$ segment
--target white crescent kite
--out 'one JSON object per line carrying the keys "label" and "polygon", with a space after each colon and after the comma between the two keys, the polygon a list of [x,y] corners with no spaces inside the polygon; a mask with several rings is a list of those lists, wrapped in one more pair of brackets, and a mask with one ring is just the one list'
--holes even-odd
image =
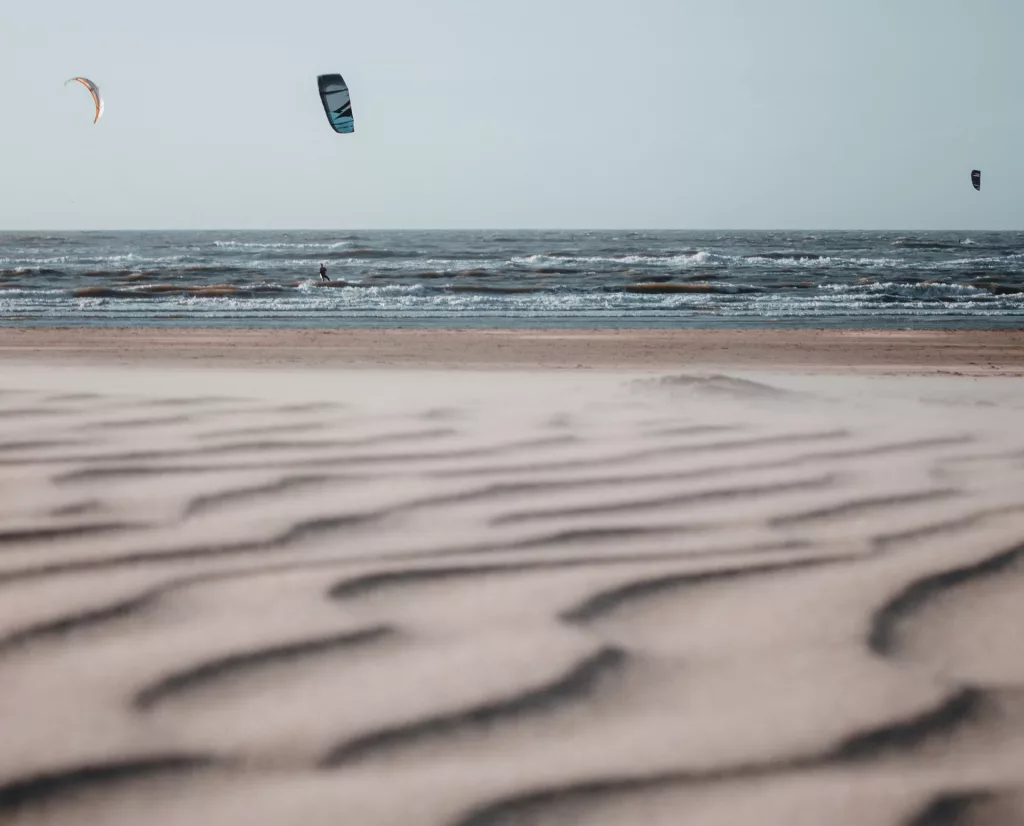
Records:
{"label": "white crescent kite", "polygon": [[103,113],[104,107],[104,103],[99,90],[95,83],[88,79],[83,77],[74,77],[65,82],[65,86],[70,83],[77,82],[86,87],[92,96],[95,104],[95,115],[93,123],[97,123]]}

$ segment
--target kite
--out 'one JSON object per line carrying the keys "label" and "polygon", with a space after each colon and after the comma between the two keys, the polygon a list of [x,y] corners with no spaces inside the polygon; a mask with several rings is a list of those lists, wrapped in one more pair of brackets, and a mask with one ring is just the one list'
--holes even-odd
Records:
{"label": "kite", "polygon": [[95,83],[83,77],[74,77],[65,82],[65,86],[73,82],[77,82],[85,86],[92,96],[95,106],[95,115],[93,123],[97,123],[103,113],[104,107],[104,103],[99,90]]}
{"label": "kite", "polygon": [[354,132],[354,123],[349,88],[340,74],[318,75],[318,87],[324,110],[331,125],[335,132],[346,134]]}

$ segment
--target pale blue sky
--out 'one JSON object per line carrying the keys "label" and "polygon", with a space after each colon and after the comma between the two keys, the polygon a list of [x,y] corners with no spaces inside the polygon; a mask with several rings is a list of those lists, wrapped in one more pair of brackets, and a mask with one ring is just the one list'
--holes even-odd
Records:
{"label": "pale blue sky", "polygon": [[[0,228],[451,228],[455,227],[846,228],[1024,228],[1024,48],[1024,3],[1019,0],[446,0],[182,0],[158,4],[129,0],[6,2],[0,10],[0,74],[8,80],[0,138]],[[341,137],[330,130],[316,94],[315,76],[341,71],[352,90],[357,133]],[[106,99],[106,115],[93,127],[87,91],[62,82],[78,73],[97,81]],[[984,169],[983,193],[970,189],[971,166]]]}

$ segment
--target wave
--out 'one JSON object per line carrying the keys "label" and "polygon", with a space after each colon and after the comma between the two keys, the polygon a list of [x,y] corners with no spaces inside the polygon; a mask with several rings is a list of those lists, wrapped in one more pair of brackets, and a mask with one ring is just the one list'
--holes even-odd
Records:
{"label": "wave", "polygon": [[822,255],[811,257],[807,256],[789,257],[767,257],[763,255],[748,255],[741,260],[747,264],[767,264],[774,267],[782,265],[793,268],[808,269],[834,270],[867,269],[907,269],[907,263],[898,259],[881,257],[880,258],[829,256]]}
{"label": "wave", "polygon": [[145,278],[164,279],[178,275],[192,277],[208,275],[215,276],[223,276],[244,275],[252,272],[253,268],[248,266],[204,264],[193,264],[195,265],[177,266],[172,268],[154,269],[145,267],[106,269],[97,269],[74,273],[76,276],[93,279],[130,280],[140,280]]}
{"label": "wave", "polygon": [[[1024,283],[1011,283],[984,278],[963,282],[934,278],[877,279],[866,277],[838,282],[821,282],[809,280],[764,280],[760,282],[706,279],[695,275],[679,281],[674,276],[639,277],[632,283],[610,283],[606,280],[575,280],[559,282],[542,279],[525,279],[517,272],[504,273],[504,283],[491,279],[479,281],[473,271],[461,273],[424,272],[411,279],[389,280],[373,277],[362,280],[335,279],[326,282],[314,277],[296,281],[248,283],[227,282],[207,283],[185,282],[128,283],[122,282],[111,285],[83,285],[67,290],[77,297],[97,296],[109,293],[131,297],[184,294],[207,295],[230,292],[241,295],[258,295],[330,288],[391,293],[449,293],[453,292],[507,294],[545,292],[567,295],[630,293],[634,294],[715,293],[732,295],[745,294],[784,294],[791,291],[817,290],[825,294],[874,294],[888,292],[908,296],[1024,295]],[[27,287],[23,284],[2,285],[9,291],[22,290],[29,293],[39,290],[65,295],[65,290]],[[442,279],[450,279],[453,275],[467,278],[437,283]]]}
{"label": "wave", "polygon": [[907,249],[928,250],[939,250],[958,249],[961,245],[960,241],[927,240],[908,238],[896,238],[890,246]]}
{"label": "wave", "polygon": [[300,250],[335,250],[344,248],[351,245],[356,239],[352,238],[333,242],[313,242],[309,241],[297,242],[249,242],[226,240],[214,240],[211,245],[220,249],[247,251]]}
{"label": "wave", "polygon": [[569,266],[580,271],[593,271],[597,269],[605,269],[608,265],[620,269],[637,265],[670,267],[671,266],[684,267],[694,265],[723,265],[734,258],[705,251],[696,251],[691,253],[671,254],[660,254],[636,252],[619,255],[569,255],[544,253],[525,256],[516,256],[510,259],[510,263],[532,269],[539,267],[562,267]]}
{"label": "wave", "polygon": [[450,284],[443,287],[444,292],[455,292],[485,294],[507,295],[546,292],[550,291],[541,287],[517,286],[500,286],[457,284]]}
{"label": "wave", "polygon": [[622,288],[625,293],[646,293],[652,295],[678,293],[716,293],[723,292],[722,288],[710,284],[706,281],[689,282],[691,284],[679,284],[679,282],[655,281],[643,281],[638,284],[632,284]]}
{"label": "wave", "polygon": [[1024,294],[1024,286],[1019,286],[1007,285],[994,282],[971,282],[968,286],[987,291],[995,295],[1003,295]]}
{"label": "wave", "polygon": [[[904,269],[908,267],[908,261],[886,257],[846,257],[819,253],[770,251],[762,253],[730,254],[708,250],[699,250],[694,252],[663,254],[637,253],[609,256],[568,256],[554,257],[547,253],[512,258],[511,263],[529,268],[572,266],[582,272],[617,270],[651,267],[687,270],[696,268],[705,269],[754,268],[760,270],[770,267],[781,267],[819,269],[883,268]],[[919,262],[926,266],[933,266],[926,262]]]}
{"label": "wave", "polygon": [[767,252],[744,256],[745,260],[754,261],[782,261],[789,262],[820,261],[830,259],[830,257],[822,254],[788,251],[786,252]]}
{"label": "wave", "polygon": [[262,295],[286,292],[287,287],[280,285],[250,285],[242,286],[227,284],[193,285],[161,284],[148,284],[135,287],[122,288],[101,286],[90,286],[75,288],[71,292],[76,298],[141,298],[177,295],[200,297]]}
{"label": "wave", "polygon": [[[847,296],[889,296],[895,299],[905,299],[915,301],[927,301],[970,300],[974,299],[987,300],[995,297],[996,293],[985,285],[971,284],[963,284],[935,281],[905,282],[883,281],[879,282],[839,285],[821,285],[821,292]],[[1024,289],[1018,290],[1006,290],[1002,295],[1024,294]]]}
{"label": "wave", "polygon": [[939,262],[931,266],[950,269],[955,268],[960,268],[966,265],[991,264],[1002,266],[1015,262],[1024,261],[1024,254],[1016,252],[1008,252],[1000,255],[964,258],[960,258],[947,261]]}
{"label": "wave", "polygon": [[72,295],[78,298],[110,298],[143,299],[149,297],[157,297],[172,294],[201,297],[230,296],[240,295],[250,291],[242,290],[229,285],[212,285],[210,286],[199,286],[191,288],[183,287],[176,287],[168,289],[150,289],[140,290],[122,289],[99,286],[82,287],[72,290]]}
{"label": "wave", "polygon": [[491,289],[452,290],[387,287],[291,290],[287,293],[258,295],[243,292],[131,295],[103,292],[69,300],[67,296],[0,293],[0,318],[9,322],[30,317],[47,324],[140,324],[263,326],[434,324],[472,326],[535,324],[542,321],[571,326],[697,323],[702,326],[733,322],[760,325],[790,321],[868,326],[915,323],[1019,327],[1024,319],[1024,295],[998,296],[979,291],[955,295],[904,294],[900,289],[829,291],[822,290],[752,293],[730,293],[702,286],[696,291],[647,293],[624,289],[614,292],[572,292],[549,290],[506,291]]}
{"label": "wave", "polygon": [[225,265],[197,264],[187,266],[180,268],[181,272],[191,275],[204,274],[214,275],[242,273],[249,271],[249,267],[242,265]]}
{"label": "wave", "polygon": [[321,255],[315,257],[319,260],[370,259],[409,258],[407,257],[416,257],[408,253],[395,250],[364,248],[356,248],[325,252]]}
{"label": "wave", "polygon": [[808,281],[786,281],[769,284],[739,283],[715,281],[640,281],[624,284],[540,283],[438,283],[433,279],[408,283],[363,282],[339,280],[323,282],[313,278],[284,284],[268,283],[243,285],[226,283],[206,284],[184,284],[164,283],[116,286],[93,285],[77,287],[69,291],[26,289],[20,285],[5,286],[4,295],[71,295],[77,298],[153,299],[162,297],[217,298],[228,296],[244,299],[260,299],[277,295],[288,301],[295,301],[297,296],[336,293],[365,295],[368,300],[387,300],[398,297],[412,298],[450,295],[509,296],[544,294],[571,302],[602,301],[599,297],[630,296],[642,297],[715,295],[740,301],[764,297],[769,300],[786,300],[795,293],[815,295],[824,301],[891,302],[984,302],[999,298],[1017,301],[1024,307],[1024,286],[990,281],[956,283],[934,280],[914,280],[902,281],[861,279],[855,282],[821,284]]}
{"label": "wave", "polygon": [[592,260],[621,260],[626,257],[638,260],[649,259],[653,260],[660,259],[667,259],[698,254],[700,250],[693,248],[687,248],[682,250],[654,252],[636,251],[606,257],[602,256],[582,256],[580,251],[557,250],[534,254],[527,258],[550,258],[577,259],[583,257]]}

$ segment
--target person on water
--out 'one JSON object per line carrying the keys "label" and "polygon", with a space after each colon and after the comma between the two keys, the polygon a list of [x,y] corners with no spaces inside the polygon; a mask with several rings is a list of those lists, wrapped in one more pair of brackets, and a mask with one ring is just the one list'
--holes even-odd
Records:
{"label": "person on water", "polygon": [[319,269],[319,274],[322,281],[328,281],[327,271],[324,263],[321,263]]}

